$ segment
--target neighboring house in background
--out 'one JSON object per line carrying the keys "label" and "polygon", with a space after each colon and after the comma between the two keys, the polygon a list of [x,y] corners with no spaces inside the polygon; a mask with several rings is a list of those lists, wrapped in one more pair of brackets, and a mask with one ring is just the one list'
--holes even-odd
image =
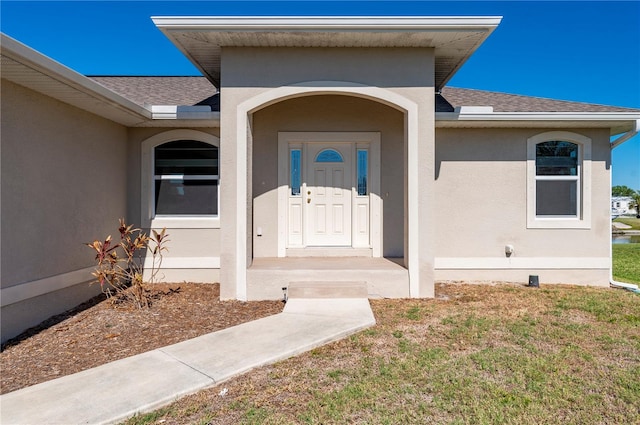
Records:
{"label": "neighboring house in background", "polygon": [[[501,22],[497,17],[257,18],[200,17],[196,18],[153,18],[157,26],[203,72],[203,77],[86,77],[2,35],[2,230],[2,340],[6,339],[96,294],[97,286],[88,286],[94,256],[82,243],[114,233],[119,216],[143,228],[167,228],[172,242],[162,265],[166,281],[221,282],[221,299],[278,299],[291,280],[366,280],[372,297],[433,297],[436,280],[505,281],[526,282],[530,274],[540,275],[540,281],[608,286],[610,266],[610,167],[612,146],[637,134],[640,110],[446,87],[447,82]],[[465,205],[450,209],[452,198]]]}
{"label": "neighboring house in background", "polygon": [[630,197],[611,197],[611,203],[612,213],[614,212],[620,215],[636,215],[636,209],[630,207],[634,200]]}

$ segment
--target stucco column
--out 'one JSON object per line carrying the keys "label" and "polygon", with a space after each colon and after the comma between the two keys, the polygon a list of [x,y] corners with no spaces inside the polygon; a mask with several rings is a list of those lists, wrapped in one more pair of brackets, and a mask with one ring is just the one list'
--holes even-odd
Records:
{"label": "stucco column", "polygon": [[427,87],[419,90],[421,95],[417,102],[417,109],[407,110],[406,121],[406,203],[405,225],[406,229],[406,263],[409,273],[409,293],[411,298],[435,296],[434,273],[435,229],[434,199],[435,136],[434,89]]}
{"label": "stucco column", "polygon": [[418,194],[417,205],[419,218],[417,230],[419,251],[418,255],[419,269],[419,286],[418,297],[435,297],[434,267],[435,245],[436,238],[435,229],[436,224],[435,215],[435,96],[433,86],[422,90],[429,93],[419,107],[419,130],[418,145],[416,150],[417,170]]}
{"label": "stucco column", "polygon": [[246,300],[246,254],[247,221],[245,219],[247,212],[247,123],[246,114],[239,114],[233,90],[221,87],[221,102],[220,173],[220,222],[221,226],[220,281],[220,299],[237,299]]}

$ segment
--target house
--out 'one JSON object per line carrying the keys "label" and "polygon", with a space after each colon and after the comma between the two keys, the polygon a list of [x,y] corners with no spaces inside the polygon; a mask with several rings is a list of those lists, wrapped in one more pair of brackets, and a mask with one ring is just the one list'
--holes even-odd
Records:
{"label": "house", "polygon": [[636,209],[631,207],[633,203],[633,198],[626,196],[615,196],[611,198],[611,206],[612,214],[614,211],[616,215],[636,215]]}
{"label": "house", "polygon": [[[171,242],[161,270],[166,281],[221,282],[221,299],[278,299],[291,281],[365,281],[371,297],[434,297],[434,282],[450,280],[526,282],[530,274],[539,275],[542,282],[607,286],[610,272],[610,174],[611,148],[638,133],[640,110],[446,87],[447,82],[501,22],[499,17],[157,17],[154,24],[201,70],[203,77],[86,77],[3,35],[2,40],[2,230],[2,340],[97,293],[96,285],[88,286],[94,256],[82,243],[114,233],[120,216],[143,228],[167,228]],[[452,199],[463,200],[464,208],[442,208]]]}

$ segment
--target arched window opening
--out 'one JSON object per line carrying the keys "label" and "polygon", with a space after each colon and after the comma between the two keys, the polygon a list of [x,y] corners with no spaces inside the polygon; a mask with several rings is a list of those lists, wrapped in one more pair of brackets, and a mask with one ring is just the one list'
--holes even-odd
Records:
{"label": "arched window opening", "polygon": [[325,149],[318,153],[316,157],[315,162],[321,163],[334,162],[344,162],[342,155],[334,149]]}

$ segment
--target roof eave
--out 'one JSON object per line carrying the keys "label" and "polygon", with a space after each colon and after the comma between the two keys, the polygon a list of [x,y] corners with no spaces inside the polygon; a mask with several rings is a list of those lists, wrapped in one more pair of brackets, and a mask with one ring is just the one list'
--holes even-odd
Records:
{"label": "roof eave", "polygon": [[[503,18],[499,16],[473,17],[455,16],[421,17],[402,16],[396,17],[330,17],[326,16],[308,17],[293,16],[289,17],[192,17],[169,16],[167,17],[152,17],[153,22],[192,63],[218,88],[220,84],[218,69],[203,64],[199,58],[191,52],[189,47],[181,44],[179,32],[233,32],[238,39],[244,34],[254,34],[258,32],[291,34],[291,40],[303,33],[308,34],[328,32],[359,33],[365,38],[369,32],[372,37],[382,32],[393,33],[415,32],[476,31],[478,37],[472,47],[462,50],[453,66],[444,68],[443,76],[436,78],[435,89],[440,90],[445,85],[496,28]],[[438,47],[433,46],[438,57]],[[448,41],[447,48],[452,47]]]}
{"label": "roof eave", "polygon": [[[77,107],[107,118],[124,125],[133,125],[144,120],[152,119],[151,111],[123,97],[85,76],[36,51],[12,38],[2,33],[0,47],[0,55],[33,72],[42,79],[39,83],[19,74],[10,74],[3,68],[2,77],[15,83]],[[92,98],[93,102],[84,102],[74,94],[81,93],[87,100]],[[56,90],[43,90],[43,86],[54,85]]]}
{"label": "roof eave", "polygon": [[436,127],[440,128],[455,127],[476,127],[480,128],[497,127],[505,128],[512,127],[555,127],[559,125],[570,126],[576,128],[609,128],[611,136],[632,130],[640,118],[640,112],[502,112],[480,113],[437,112],[435,115]]}
{"label": "roof eave", "polygon": [[230,16],[226,17],[168,16],[156,16],[151,18],[156,26],[162,29],[221,30],[251,30],[256,31],[267,30],[271,31],[302,30],[414,30],[437,29],[452,29],[461,28],[493,30],[501,22],[502,16],[463,17],[459,16],[418,17],[412,16],[383,17],[379,16],[360,16],[356,17],[334,16],[315,16],[311,17],[295,16],[276,16],[270,17],[258,16],[236,17]]}

